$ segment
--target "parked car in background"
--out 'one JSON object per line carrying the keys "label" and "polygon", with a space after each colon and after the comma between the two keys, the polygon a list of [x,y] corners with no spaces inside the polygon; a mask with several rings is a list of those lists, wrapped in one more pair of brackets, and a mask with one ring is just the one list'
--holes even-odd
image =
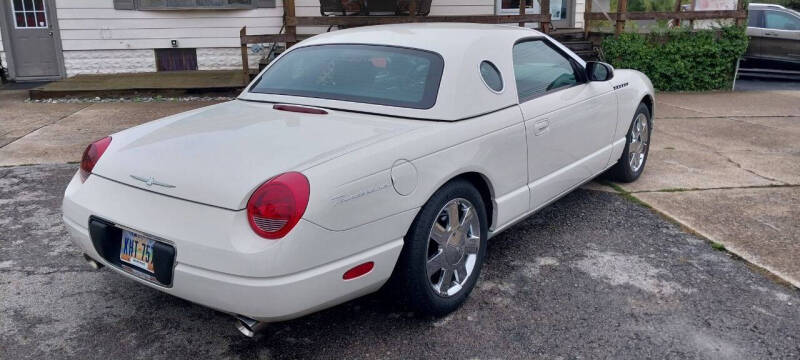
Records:
{"label": "parked car in background", "polygon": [[788,70],[800,71],[800,12],[778,5],[753,3],[749,7],[747,34],[750,38],[749,46],[745,56],[746,60],[762,60],[774,62],[789,66]]}
{"label": "parked car in background", "polygon": [[[402,24],[347,29],[316,36],[295,45],[270,64],[235,100],[153,121],[99,140],[87,147],[79,169],[66,189],[63,205],[64,220],[75,242],[94,267],[104,265],[143,285],[238,316],[238,329],[249,337],[265,322],[295,318],[377,290],[385,284],[421,314],[443,315],[459,307],[477,282],[489,239],[607,170],[618,181],[635,181],[645,169],[653,120],[654,91],[650,80],[637,70],[616,70],[606,63],[587,62],[551,38],[535,30],[512,26],[468,24]],[[143,287],[133,287],[125,296],[136,297]]]}

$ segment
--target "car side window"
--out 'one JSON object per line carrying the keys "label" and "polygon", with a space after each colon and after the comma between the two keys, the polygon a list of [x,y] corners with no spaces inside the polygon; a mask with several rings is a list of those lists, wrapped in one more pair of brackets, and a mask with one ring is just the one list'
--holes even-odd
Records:
{"label": "car side window", "polygon": [[569,59],[541,40],[531,40],[515,44],[513,48],[513,64],[518,96],[521,102],[548,92],[577,84],[579,79]]}
{"label": "car side window", "polygon": [[786,13],[775,11],[765,11],[765,27],[769,29],[786,30],[800,30],[800,19],[797,18]]}
{"label": "car side window", "polygon": [[764,28],[763,27],[763,11],[761,10],[750,10],[748,13],[748,27]]}

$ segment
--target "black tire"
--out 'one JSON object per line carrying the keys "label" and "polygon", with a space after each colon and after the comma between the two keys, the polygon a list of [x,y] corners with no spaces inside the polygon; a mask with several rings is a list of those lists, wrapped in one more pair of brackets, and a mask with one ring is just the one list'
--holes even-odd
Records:
{"label": "black tire", "polygon": [[[479,276],[486,250],[487,231],[487,216],[484,203],[478,190],[466,180],[456,179],[444,185],[422,207],[405,237],[402,251],[391,278],[387,284],[389,292],[405,305],[421,315],[443,316],[459,308],[472,290]],[[427,263],[429,259],[429,241],[434,221],[441,221],[440,213],[446,204],[458,199],[464,199],[473,205],[478,218],[480,231],[480,241],[473,269],[465,279],[457,293],[445,296],[440,295],[432,286],[427,271]]]}
{"label": "black tire", "polygon": [[[609,169],[607,173],[608,177],[612,180],[625,183],[629,183],[637,180],[644,171],[649,152],[652,129],[652,118],[649,109],[644,103],[640,103],[632,120],[626,135],[626,143],[621,156],[617,163]],[[647,127],[646,130],[646,142],[643,146],[644,148],[640,166],[635,170],[631,164],[631,158],[630,147],[632,144],[632,140],[636,119],[641,115],[645,115]]]}

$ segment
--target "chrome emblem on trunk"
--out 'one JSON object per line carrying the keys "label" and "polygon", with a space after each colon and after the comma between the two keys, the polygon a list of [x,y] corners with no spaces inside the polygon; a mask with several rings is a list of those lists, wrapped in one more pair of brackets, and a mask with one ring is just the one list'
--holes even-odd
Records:
{"label": "chrome emblem on trunk", "polygon": [[134,175],[130,175],[130,177],[136,180],[143,182],[149,187],[153,185],[169,188],[175,188],[175,186],[173,185],[160,182],[157,181],[152,177],[147,178]]}

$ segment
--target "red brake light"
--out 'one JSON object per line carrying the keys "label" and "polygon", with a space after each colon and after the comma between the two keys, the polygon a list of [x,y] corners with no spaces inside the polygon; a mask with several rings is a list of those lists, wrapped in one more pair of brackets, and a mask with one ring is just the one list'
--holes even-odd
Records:
{"label": "red brake light", "polygon": [[299,172],[288,172],[270,179],[259,187],[250,198],[247,205],[247,215],[251,227],[256,234],[267,239],[279,239],[286,235],[297,223],[305,212],[309,199],[309,184],[307,178]]}
{"label": "red brake light", "polygon": [[80,165],[81,182],[85,182],[89,175],[91,174],[94,167],[110,144],[112,137],[106,137],[91,143],[93,144],[88,145],[83,154]]}

